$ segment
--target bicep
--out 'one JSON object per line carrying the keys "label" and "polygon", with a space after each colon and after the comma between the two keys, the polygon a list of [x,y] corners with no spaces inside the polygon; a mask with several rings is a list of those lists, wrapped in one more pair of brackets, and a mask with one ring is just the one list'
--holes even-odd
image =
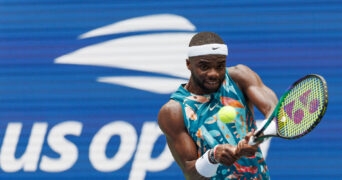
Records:
{"label": "bicep", "polygon": [[[171,103],[163,106],[159,113],[158,118],[158,123],[161,129],[165,135],[170,150],[174,158],[177,163],[181,168],[185,174],[192,174],[195,169],[195,163],[198,157],[197,152],[197,147],[185,128],[183,118],[181,107],[175,104]],[[177,103],[176,101],[172,103]]]}
{"label": "bicep", "polygon": [[262,80],[257,73],[256,73],[252,70],[246,66],[241,65],[236,67],[233,70],[232,77],[237,83],[245,95],[247,99],[248,103],[254,105],[263,115],[268,116],[271,114],[278,101],[277,97],[273,90],[272,90],[264,84]]}
{"label": "bicep", "polygon": [[246,91],[246,93],[249,99],[250,103],[252,103],[264,116],[268,117],[272,112],[277,103],[277,98],[274,92],[269,88],[263,84],[258,84],[260,85],[253,85],[248,87]]}

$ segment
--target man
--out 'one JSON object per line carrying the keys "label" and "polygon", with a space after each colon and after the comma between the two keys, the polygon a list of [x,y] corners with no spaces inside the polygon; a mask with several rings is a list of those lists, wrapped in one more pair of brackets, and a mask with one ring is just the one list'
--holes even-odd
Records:
{"label": "man", "polygon": [[[234,67],[226,68],[226,58],[228,54],[228,49],[224,42],[217,34],[209,32],[202,32],[195,35],[191,40],[189,44],[188,57],[186,64],[191,73],[190,78],[186,84],[182,84],[175,93],[171,94],[171,99],[161,108],[158,117],[158,122],[161,129],[165,135],[168,145],[175,160],[182,170],[186,179],[254,179],[269,179],[269,173],[258,144],[249,146],[248,142],[253,134],[256,127],[253,115],[253,110],[254,106],[266,117],[270,115],[277,102],[277,98],[274,92],[264,84],[258,75],[245,65],[238,65]],[[217,113],[222,106],[229,105],[235,107],[238,113],[233,123],[224,123],[218,119]]]}

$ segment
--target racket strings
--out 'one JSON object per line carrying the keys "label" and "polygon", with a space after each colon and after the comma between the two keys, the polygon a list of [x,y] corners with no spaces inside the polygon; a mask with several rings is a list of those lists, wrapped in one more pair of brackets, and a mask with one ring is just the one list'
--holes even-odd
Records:
{"label": "racket strings", "polygon": [[324,107],[324,85],[320,79],[316,77],[312,77],[303,80],[297,84],[290,90],[279,108],[277,116],[278,124],[278,132],[280,136],[288,138],[297,137],[305,134],[311,130],[315,125],[316,120],[318,119],[322,112]]}

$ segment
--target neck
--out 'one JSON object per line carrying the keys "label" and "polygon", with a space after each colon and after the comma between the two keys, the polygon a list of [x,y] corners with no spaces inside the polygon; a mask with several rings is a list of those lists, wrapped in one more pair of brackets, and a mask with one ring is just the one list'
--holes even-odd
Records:
{"label": "neck", "polygon": [[202,93],[204,92],[198,90],[199,88],[194,87],[192,83],[191,82],[190,80],[187,84],[185,84],[184,88],[188,91],[193,94],[200,95],[205,95],[205,93]]}

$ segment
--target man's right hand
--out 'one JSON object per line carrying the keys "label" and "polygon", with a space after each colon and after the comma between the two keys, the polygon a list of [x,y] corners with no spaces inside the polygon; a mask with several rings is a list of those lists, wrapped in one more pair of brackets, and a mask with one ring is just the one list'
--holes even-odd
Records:
{"label": "man's right hand", "polygon": [[249,142],[250,138],[254,135],[254,130],[253,130],[247,134],[244,139],[241,140],[238,144],[235,150],[235,155],[239,157],[245,156],[248,157],[254,156],[258,149],[258,147],[260,143],[257,143],[253,145],[250,145]]}
{"label": "man's right hand", "polygon": [[227,166],[231,166],[232,164],[243,156],[249,157],[254,156],[258,149],[258,147],[260,143],[253,145],[248,144],[249,139],[254,135],[254,130],[247,134],[245,138],[240,141],[237,146],[233,146],[229,144],[222,144],[218,145],[215,149],[214,156],[216,161],[222,164]]}
{"label": "man's right hand", "polygon": [[236,147],[229,144],[219,144],[215,149],[214,155],[217,162],[221,163],[222,164],[227,166],[231,166],[234,162],[240,158],[241,157],[236,156],[235,151],[236,151]]}

